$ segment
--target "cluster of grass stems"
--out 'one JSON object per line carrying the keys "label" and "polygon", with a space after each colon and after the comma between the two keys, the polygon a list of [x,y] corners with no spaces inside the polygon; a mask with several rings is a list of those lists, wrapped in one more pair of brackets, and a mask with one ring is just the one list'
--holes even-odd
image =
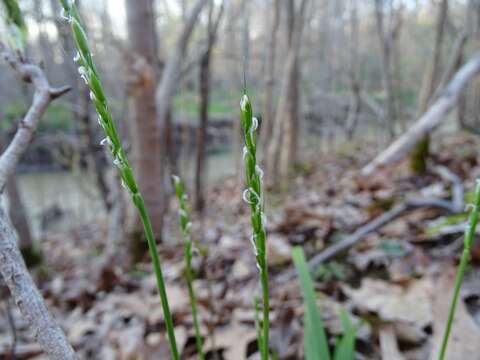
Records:
{"label": "cluster of grass stems", "polygon": [[[173,321],[169,306],[159,257],[150,219],[131,166],[121,143],[102,85],[77,8],[72,0],[59,0],[63,8],[64,16],[70,25],[77,52],[74,60],[78,65],[79,74],[90,88],[91,99],[98,114],[98,122],[105,134],[102,144],[108,146],[114,163],[118,169],[123,185],[128,191],[141,219],[148,244],[158,288],[168,336],[172,358],[176,360],[180,359],[175,338]],[[245,145],[243,152],[247,187],[243,194],[243,199],[249,204],[251,212],[252,242],[259,274],[262,297],[254,299],[256,329],[261,360],[268,360],[270,355],[269,346],[269,298],[268,269],[266,255],[266,239],[263,190],[263,172],[257,163],[256,153],[258,120],[253,115],[251,102],[244,91],[240,104],[241,124],[243,129]],[[302,249],[297,247],[292,254],[305,304],[304,327],[304,350],[306,360],[332,360],[330,352],[325,328],[318,309],[314,287]],[[193,320],[198,355],[201,360],[205,359],[198,317],[197,303],[193,287],[194,273],[192,269],[192,239],[190,231],[191,225],[183,182],[176,176],[173,179],[175,191],[179,204],[179,220],[184,242],[185,273]],[[438,360],[444,360],[464,273],[469,260],[480,208],[480,182],[477,181],[474,198],[464,236],[464,248],[457,273],[452,299]],[[333,360],[353,360],[357,326],[353,326],[346,312],[341,310],[340,316],[344,330],[343,338],[338,339],[334,348]],[[26,33],[25,23],[16,0],[3,0],[6,11],[6,21],[10,31],[12,48],[20,48]]]}

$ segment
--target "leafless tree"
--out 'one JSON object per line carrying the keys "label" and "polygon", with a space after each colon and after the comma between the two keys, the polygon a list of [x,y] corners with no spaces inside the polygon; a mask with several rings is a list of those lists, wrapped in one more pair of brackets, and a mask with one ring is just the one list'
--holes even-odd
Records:
{"label": "leafless tree", "polygon": [[[148,194],[145,200],[146,206],[153,220],[152,224],[154,233],[157,238],[161,239],[164,208],[163,180],[164,172],[164,163],[162,157],[162,138],[160,129],[157,125],[158,108],[155,99],[155,91],[157,87],[158,72],[157,59],[158,55],[156,26],[153,6],[154,0],[141,0],[137,1],[127,1],[127,18],[130,47],[131,51],[134,55],[130,73],[134,74],[129,80],[130,92],[134,100],[134,120],[132,124],[132,137],[134,141],[134,159],[133,163],[139,178],[139,185],[143,193]],[[142,231],[140,222],[136,221],[131,233],[134,259],[138,256],[137,241],[141,236]]]}
{"label": "leafless tree", "polygon": [[200,75],[199,83],[200,97],[199,119],[200,123],[197,130],[197,153],[195,175],[195,210],[202,211],[205,204],[204,196],[205,180],[206,151],[208,120],[208,110],[210,98],[211,59],[213,50],[217,36],[218,29],[224,10],[224,4],[223,0],[215,19],[213,18],[214,6],[213,1],[210,1],[208,19],[206,48],[201,56],[199,69]]}

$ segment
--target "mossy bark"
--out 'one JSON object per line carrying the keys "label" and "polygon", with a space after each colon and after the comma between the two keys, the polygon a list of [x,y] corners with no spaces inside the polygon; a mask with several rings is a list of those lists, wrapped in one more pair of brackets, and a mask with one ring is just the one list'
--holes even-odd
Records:
{"label": "mossy bark", "polygon": [[427,168],[427,162],[429,155],[429,148],[430,138],[428,134],[416,144],[414,148],[410,157],[410,167],[412,171],[416,174],[421,174],[426,172]]}

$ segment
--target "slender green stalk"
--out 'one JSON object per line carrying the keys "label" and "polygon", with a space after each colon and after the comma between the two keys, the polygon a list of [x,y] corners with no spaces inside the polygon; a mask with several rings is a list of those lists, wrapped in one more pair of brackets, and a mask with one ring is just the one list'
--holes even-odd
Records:
{"label": "slender green stalk", "polygon": [[180,360],[175,338],[173,321],[168,302],[167,295],[156,244],[149,216],[129,162],[123,148],[111,114],[99,75],[93,60],[86,35],[83,29],[80,17],[77,8],[72,0],[59,0],[63,7],[65,17],[71,25],[72,34],[77,50],[77,54],[74,59],[79,65],[78,71],[89,87],[91,99],[98,114],[98,121],[105,133],[106,137],[101,143],[108,146],[113,159],[113,163],[117,166],[123,185],[130,193],[134,204],[137,209],[143,225],[151,256],[153,269],[155,273],[168,336],[170,343],[171,353],[174,360]]}
{"label": "slender green stalk", "polygon": [[252,116],[252,105],[245,91],[240,103],[241,117],[241,123],[243,128],[245,144],[243,152],[243,156],[246,170],[246,182],[247,188],[243,194],[243,199],[250,205],[251,211],[251,222],[253,230],[253,234],[251,239],[255,252],[257,265],[260,272],[260,281],[262,290],[263,310],[262,337],[258,340],[262,345],[260,348],[261,360],[267,360],[269,356],[269,299],[268,268],[266,256],[266,243],[265,220],[262,187],[263,170],[257,165],[256,154],[258,120]]}
{"label": "slender green stalk", "polygon": [[204,360],[205,356],[203,350],[203,343],[200,331],[198,317],[196,297],[194,292],[193,285],[192,254],[192,240],[190,230],[191,224],[186,202],[187,196],[185,192],[183,184],[178,176],[173,176],[173,180],[176,194],[179,204],[179,221],[184,240],[184,256],[186,269],[185,272],[193,320],[197,349],[200,359]]}
{"label": "slender green stalk", "polygon": [[444,360],[445,358],[448,342],[452,326],[458,299],[466,267],[470,257],[471,247],[473,242],[478,220],[478,212],[480,208],[480,182],[478,179],[475,190],[474,202],[471,206],[468,223],[465,229],[464,242],[464,247],[459,266],[457,271],[453,295],[451,302],[446,326],[439,356],[439,360]]}

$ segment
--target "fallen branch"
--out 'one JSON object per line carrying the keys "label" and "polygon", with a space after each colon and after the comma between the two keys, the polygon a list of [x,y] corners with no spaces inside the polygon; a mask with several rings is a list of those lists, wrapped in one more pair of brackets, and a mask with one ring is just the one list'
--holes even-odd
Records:
{"label": "fallen branch", "polygon": [[471,79],[475,77],[480,71],[480,52],[474,55],[471,60],[462,67],[455,75],[443,92],[427,111],[412,127],[372,161],[362,169],[362,175],[367,176],[373,174],[376,170],[392,165],[403,159],[416,144],[421,139],[441,124],[445,117],[455,106],[462,91]]}
{"label": "fallen branch", "polygon": [[[377,230],[405,213],[419,208],[430,207],[442,209],[449,213],[457,213],[463,210],[464,196],[464,188],[461,179],[447,168],[442,166],[438,166],[431,169],[444,180],[452,183],[452,200],[434,199],[428,199],[408,200],[396,206],[357,229],[354,233],[327,248],[323,251],[312,258],[308,261],[309,268],[313,271],[320,265],[345,250],[360,242],[367,235]],[[285,281],[295,276],[295,271],[290,270],[276,278],[279,281]]]}
{"label": "fallen branch", "polygon": [[[18,240],[14,230],[4,210],[0,206],[0,272],[12,296],[24,317],[28,322],[36,340],[48,356],[54,360],[65,360],[76,359],[73,349],[68,342],[64,333],[47,308],[43,298],[36,286],[27,269],[17,245]],[[3,189],[9,177],[14,171],[20,159],[32,139],[38,123],[51,101],[67,92],[70,87],[64,87],[56,89],[51,87],[42,70],[37,66],[27,62],[4,49],[2,56],[22,77],[25,81],[33,83],[35,90],[32,104],[26,115],[21,121],[18,129],[13,139],[5,151],[0,157],[0,194]]]}

